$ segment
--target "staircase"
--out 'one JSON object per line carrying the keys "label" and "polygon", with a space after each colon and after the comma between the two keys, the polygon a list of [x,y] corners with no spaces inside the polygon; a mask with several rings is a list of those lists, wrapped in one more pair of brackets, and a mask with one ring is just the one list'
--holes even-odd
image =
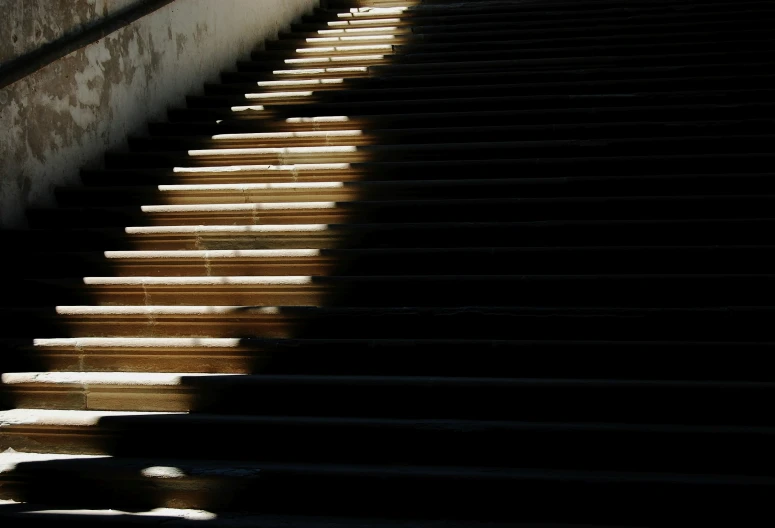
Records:
{"label": "staircase", "polygon": [[764,0],[330,0],[322,7],[179,108],[170,109],[168,122],[150,122],[148,136],[129,138],[129,151],[107,153],[103,170],[83,170],[81,187],[57,188],[58,207],[29,210],[30,230],[0,232],[10,284],[2,299],[0,450],[0,520],[4,525],[73,521],[83,525],[378,527],[489,527],[536,523],[632,526],[761,520],[775,492],[775,386],[766,355],[772,352],[775,285],[775,149],[775,2]]}

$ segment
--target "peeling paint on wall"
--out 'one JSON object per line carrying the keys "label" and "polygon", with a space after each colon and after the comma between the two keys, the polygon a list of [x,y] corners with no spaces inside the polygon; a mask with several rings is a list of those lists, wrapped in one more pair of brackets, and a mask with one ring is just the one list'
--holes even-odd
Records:
{"label": "peeling paint on wall", "polygon": [[[27,206],[52,204],[55,186],[77,183],[79,168],[99,165],[105,151],[122,147],[128,135],[144,133],[147,121],[164,119],[167,106],[182,105],[186,94],[200,93],[204,82],[216,80],[220,71],[233,67],[234,63],[290,22],[316,5],[318,0],[179,0],[89,46],[74,52],[0,91],[0,227],[24,226],[24,210]],[[132,2],[111,0],[44,1],[0,0],[0,8],[9,7],[11,21],[7,21],[17,34],[24,34],[28,46],[30,30],[36,45],[45,40],[57,38],[67,25],[82,24],[126,6]],[[49,9],[43,14],[38,7],[53,3],[62,5],[61,20],[54,25]],[[24,50],[19,38],[13,46],[0,47],[0,61]],[[20,15],[19,5],[31,7]],[[37,16],[37,26],[28,19]],[[40,37],[34,36],[39,25]]]}

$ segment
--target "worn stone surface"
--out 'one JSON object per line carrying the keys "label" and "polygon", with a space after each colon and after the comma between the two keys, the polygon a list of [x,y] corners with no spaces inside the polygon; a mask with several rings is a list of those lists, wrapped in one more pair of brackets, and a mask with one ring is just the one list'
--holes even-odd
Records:
{"label": "worn stone surface", "polygon": [[[77,183],[78,168],[98,165],[105,150],[121,147],[129,133],[142,133],[148,120],[163,119],[167,106],[183,104],[185,95],[200,93],[204,82],[216,80],[219,72],[232,66],[237,58],[246,58],[251,50],[317,4],[318,0],[180,0],[92,44],[79,50],[0,91],[0,227],[24,226],[24,209],[29,206],[51,204],[55,185]],[[0,0],[0,9],[10,6],[10,15],[2,29],[4,35],[10,26],[23,28],[10,34],[29,34],[28,26],[51,26],[37,40],[23,39],[26,43],[0,48],[0,61],[17,55],[69,31],[74,26],[124,7],[131,2],[85,0],[75,2],[58,23],[50,22],[57,10],[43,8],[44,1]]]}

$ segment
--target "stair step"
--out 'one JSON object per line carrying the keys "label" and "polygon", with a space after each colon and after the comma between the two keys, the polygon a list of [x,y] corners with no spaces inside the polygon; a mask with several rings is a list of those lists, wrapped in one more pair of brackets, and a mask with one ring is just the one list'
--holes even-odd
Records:
{"label": "stair step", "polygon": [[[109,505],[119,508],[142,508],[169,507],[211,510],[246,510],[271,513],[364,515],[377,510],[396,518],[416,517],[462,519],[496,519],[546,519],[548,510],[552,521],[633,521],[633,511],[639,521],[660,519],[669,512],[672,519],[757,519],[775,483],[768,477],[647,472],[581,471],[538,469],[508,469],[447,467],[261,463],[218,461],[192,461],[164,458],[145,459],[101,457],[42,461],[34,455],[27,458],[14,454],[15,467],[0,474],[3,498],[16,499],[23,496],[28,502],[41,502],[55,506],[99,508]],[[526,500],[515,514],[512,498],[516,493]],[[594,498],[605,495],[612,504],[601,510]],[[572,512],[550,508],[560,497]],[[644,496],[665,498],[645,509]],[[439,490],[440,494],[422,493],[430,487]]]}
{"label": "stair step", "polygon": [[[293,50],[256,51],[251,54],[251,61],[238,63],[247,65],[251,62],[265,62],[273,65],[278,64],[312,65],[344,62],[367,66],[370,61],[386,58],[393,64],[436,62],[447,60],[452,62],[467,61],[549,58],[596,56],[628,56],[682,53],[705,53],[713,51],[733,51],[738,52],[773,48],[772,33],[758,32],[748,33],[734,32],[715,40],[710,35],[704,40],[696,37],[687,42],[671,42],[669,38],[653,42],[646,41],[615,45],[581,45],[577,42],[572,45],[559,47],[545,46],[538,48],[524,48],[519,41],[492,41],[487,48],[479,49],[463,46],[437,45],[433,47],[412,43],[351,46],[298,48]],[[352,48],[359,48],[363,50],[360,54]]]}
{"label": "stair step", "polygon": [[101,305],[221,305],[296,306],[321,305],[371,307],[411,305],[416,306],[453,306],[460,303],[470,306],[511,306],[515,304],[570,306],[585,304],[593,306],[667,306],[676,307],[738,305],[766,306],[775,287],[775,276],[768,274],[641,274],[556,275],[482,275],[317,276],[147,277],[86,277],[82,280],[48,279],[26,279],[22,284],[39,293],[35,299],[6,297],[3,304],[28,302],[38,306],[57,303],[91,303]]}
{"label": "stair step", "polygon": [[[770,70],[770,63],[767,59],[760,62],[736,62],[727,60],[720,56],[717,62],[708,64],[698,64],[688,63],[668,66],[662,65],[635,67],[618,66],[613,68],[602,66],[579,69],[575,68],[558,70],[524,69],[502,69],[491,71],[433,72],[435,73],[412,72],[381,74],[375,71],[361,73],[347,77],[326,76],[316,77],[314,73],[306,77],[300,74],[297,79],[276,80],[274,75],[258,72],[223,72],[222,77],[226,87],[249,83],[254,86],[262,87],[267,83],[325,82],[342,84],[346,87],[357,86],[368,88],[372,86],[393,86],[400,87],[468,85],[507,83],[565,83],[574,78],[585,82],[596,81],[645,81],[649,79],[671,78],[676,76],[711,77],[722,75],[759,75]],[[287,90],[286,84],[280,84],[280,88]]]}
{"label": "stair step", "polygon": [[464,140],[470,143],[519,140],[574,140],[616,138],[647,138],[676,137],[683,134],[696,137],[705,136],[757,134],[772,135],[775,130],[775,119],[669,122],[644,121],[633,123],[595,123],[560,125],[531,125],[395,129],[367,131],[353,130],[310,132],[223,134],[212,136],[134,136],[129,138],[130,149],[135,152],[158,152],[195,149],[290,147],[354,146],[450,143],[460,143]]}
{"label": "stair step", "polygon": [[11,244],[24,240],[54,250],[78,251],[89,250],[198,250],[285,249],[382,248],[400,247],[409,248],[433,246],[438,248],[473,247],[513,247],[516,239],[522,246],[591,245],[666,245],[673,246],[723,244],[761,244],[775,220],[768,218],[752,219],[690,219],[567,221],[438,223],[297,225],[257,226],[229,226],[131,227],[123,229],[70,229],[12,230],[0,231],[0,243]]}
{"label": "stair step", "polygon": [[[267,49],[260,51],[255,51],[250,54],[253,60],[292,58],[346,56],[376,54],[392,54],[394,51],[394,47],[391,43],[381,44],[369,43],[371,44],[346,44],[321,47],[302,47],[288,51]],[[751,36],[762,35],[766,34],[761,32],[759,33],[752,33]]]}
{"label": "stair step", "polygon": [[[0,390],[7,401],[12,401],[14,407],[25,409],[51,409],[72,411],[76,410],[91,411],[165,411],[173,412],[194,410],[197,405],[198,392],[195,379],[211,375],[222,377],[232,376],[225,374],[182,373],[80,372],[31,372],[27,373],[6,373],[1,376]],[[14,435],[12,425],[9,429],[0,427],[0,450],[8,449],[24,450],[25,437],[17,441],[7,437]],[[28,411],[0,411],[0,422],[10,421],[14,424],[20,423],[13,418],[21,414],[23,420]],[[41,424],[40,415],[32,411],[27,424]],[[53,445],[45,445],[46,451],[56,452],[58,440],[53,440]],[[85,452],[68,445],[67,452],[80,455]],[[54,423],[50,425],[75,425],[71,423]],[[36,442],[36,450],[44,446]]]}
{"label": "stair step", "polygon": [[[583,109],[595,110],[608,108],[645,107],[657,107],[668,104],[678,106],[707,104],[722,105],[758,102],[768,103],[774,94],[772,89],[741,89],[697,91],[611,94],[596,95],[498,96],[483,98],[461,97],[442,99],[416,99],[405,101],[364,101],[325,103],[315,103],[290,107],[278,106],[254,105],[208,108],[172,108],[167,111],[171,121],[191,121],[221,119],[237,119],[266,120],[304,117],[341,116],[361,116],[391,114],[399,111],[409,115],[414,112],[431,113],[445,113],[454,108],[457,112],[509,111],[519,110],[537,113],[547,110],[566,112]],[[543,113],[544,121],[552,117],[550,113]],[[351,128],[355,125],[350,121],[343,121]]]}
{"label": "stair step", "polygon": [[775,255],[775,246],[675,246],[561,247],[420,249],[322,250],[311,249],[299,250],[142,251],[108,251],[97,253],[34,252],[23,256],[7,270],[22,277],[53,278],[75,277],[83,274],[124,277],[139,276],[209,276],[294,275],[408,275],[420,273],[457,274],[553,273],[566,274],[570,269],[579,272],[644,273],[649,271],[657,273],[735,273],[740,272],[763,273],[771,269]]}
{"label": "stair step", "polygon": [[[304,20],[314,19],[329,20],[367,20],[384,18],[399,17],[403,20],[424,19],[436,20],[440,18],[467,17],[476,14],[518,13],[534,17],[575,17],[609,15],[628,15],[651,12],[676,12],[682,9],[666,3],[653,3],[633,2],[610,4],[592,2],[578,3],[551,3],[551,11],[541,4],[506,3],[500,2],[479,2],[468,4],[453,3],[421,4],[403,3],[396,1],[396,7],[378,7],[362,8],[354,7],[350,4],[333,4],[325,8],[321,7],[316,9],[313,15],[305,15]],[[765,2],[749,2],[731,3],[727,2],[714,3],[696,2],[684,8],[691,13],[708,9],[729,9],[760,6],[769,7]]]}
{"label": "stair step", "polygon": [[730,51],[663,54],[646,54],[627,56],[608,55],[588,56],[571,56],[556,58],[493,59],[446,61],[439,59],[431,59],[426,62],[412,63],[392,63],[389,56],[364,57],[361,61],[349,56],[348,61],[330,62],[319,64],[311,63],[301,63],[302,59],[288,59],[284,62],[250,61],[237,61],[238,71],[249,72],[270,72],[277,78],[308,77],[312,75],[322,77],[341,78],[344,74],[359,75],[367,75],[372,72],[381,75],[403,74],[415,72],[441,72],[479,71],[486,72],[519,69],[530,67],[549,69],[575,69],[581,67],[607,67],[643,65],[641,66],[660,66],[684,64],[688,62],[711,64],[724,61],[765,62],[772,57],[769,51],[746,50]]}
{"label": "stair step", "polygon": [[[771,381],[770,371],[763,366],[773,342],[727,341],[732,336],[719,333],[726,342],[693,341],[686,336],[700,334],[702,325],[718,325],[728,333],[736,322],[742,322],[739,338],[752,339],[744,333],[771,316],[772,308],[697,310],[558,310],[509,310],[489,308],[506,325],[513,316],[534,326],[544,312],[557,319],[567,333],[582,336],[575,340],[555,341],[557,326],[540,340],[360,338],[327,339],[269,338],[101,337],[16,339],[0,340],[5,355],[2,364],[5,372],[24,372],[40,368],[53,372],[188,372],[226,374],[260,374],[262,380],[267,376],[436,376],[502,378],[517,377],[552,378],[573,376],[579,379],[627,379],[763,381]],[[623,325],[622,336],[640,326],[648,333],[642,341],[589,339],[591,335],[605,336],[604,326]],[[458,314],[436,309],[439,317],[455,317],[455,323],[475,324],[480,314]],[[418,333],[434,311],[426,309],[413,314],[418,321],[407,326],[410,331]],[[105,309],[78,309],[63,307],[63,316],[85,312],[95,323]],[[353,317],[338,311],[342,331],[352,321],[363,323],[369,315],[364,311],[360,319],[352,309]],[[678,340],[654,340],[655,332],[648,325],[667,323],[660,335]],[[665,335],[671,323],[683,323],[684,334]],[[408,321],[412,310],[392,310],[393,315]],[[328,313],[328,320],[334,321],[337,311],[318,309],[319,314]],[[487,328],[505,335],[509,328],[491,325]],[[174,322],[169,308],[170,316],[160,318],[168,327]],[[533,336],[555,323],[547,320]],[[437,322],[427,330],[432,334],[443,322]],[[287,321],[291,319],[293,309],[285,308]],[[704,417],[696,408],[688,416]],[[119,324],[121,314],[115,313],[112,319]],[[718,408],[701,407],[709,412],[718,412]],[[741,408],[734,408],[742,423]],[[730,364],[731,355],[740,360]],[[180,314],[196,312],[179,309]],[[759,414],[757,420],[765,419],[766,414]]]}
{"label": "stair step", "polygon": [[[631,340],[635,337],[648,340],[699,341],[706,340],[758,342],[772,340],[768,322],[773,317],[773,308],[765,306],[733,306],[692,308],[582,307],[548,307],[543,304],[539,307],[382,307],[345,308],[341,307],[172,306],[59,306],[55,308],[0,308],[4,320],[9,323],[4,330],[4,338],[36,337],[43,338],[125,337],[232,338],[246,339],[251,336],[275,339],[302,338],[313,339],[519,339],[526,340],[557,339],[558,328],[562,328],[564,338],[570,340]],[[342,366],[317,364],[313,369],[341,372]],[[748,368],[740,363],[730,364],[727,368]],[[300,362],[285,369],[304,368]],[[696,360],[691,368],[699,370]],[[628,368],[642,367],[641,363]]]}
{"label": "stair step", "polygon": [[156,168],[171,167],[205,167],[242,166],[257,164],[286,165],[328,163],[365,163],[421,161],[525,159],[538,156],[579,158],[588,157],[643,155],[649,153],[655,156],[661,155],[703,153],[710,151],[716,153],[765,152],[775,138],[774,134],[748,134],[744,135],[724,135],[589,139],[473,142],[387,145],[299,147],[225,148],[215,148],[174,152],[108,152],[104,158],[107,169],[138,167]]}
{"label": "stair step", "polygon": [[[768,118],[772,116],[775,105],[767,102],[747,103],[743,101],[723,103],[627,106],[627,102],[622,101],[620,107],[562,108],[535,110],[459,110],[451,112],[384,113],[380,115],[291,117],[280,121],[253,119],[242,119],[232,114],[217,122],[203,120],[166,123],[151,123],[150,130],[152,134],[165,135],[202,135],[234,133],[253,133],[271,129],[278,129],[285,132],[319,130],[349,130],[356,129],[367,131],[418,126],[425,128],[429,127],[494,126],[513,125],[516,119],[524,125],[577,124],[590,122],[601,123],[629,123],[651,120],[677,121],[707,119],[711,115],[724,120],[735,119]],[[178,109],[179,114],[189,119],[190,109]],[[229,114],[218,109],[217,114]]]}
{"label": "stair step", "polygon": [[[56,427],[111,425],[109,418],[78,422],[79,411],[193,412],[199,415],[128,418],[114,441],[123,441],[137,429],[151,429],[161,432],[162,428],[177,430],[210,421],[229,442],[240,435],[236,428],[267,429],[261,438],[271,436],[275,427],[298,426],[300,436],[304,427],[325,426],[327,421],[334,421],[333,427],[353,426],[354,430],[347,436],[355,437],[360,426],[390,429],[436,429],[471,432],[498,429],[498,425],[481,421],[516,421],[522,424],[501,423],[505,437],[522,428],[526,435],[551,423],[571,436],[572,424],[607,429],[641,427],[669,425],[665,433],[696,432],[706,435],[708,426],[726,428],[731,435],[744,434],[748,426],[757,434],[770,438],[775,432],[766,401],[775,389],[774,382],[525,378],[394,376],[239,375],[186,373],[82,372],[26,372],[3,374],[0,389],[17,409],[1,412],[0,449],[26,450],[23,441],[26,428],[51,425],[53,430],[42,435],[57,435]],[[161,435],[168,438],[182,433],[168,433],[144,439],[146,454],[151,454]],[[68,446],[66,453],[112,454],[85,448],[79,453],[76,446]],[[542,406],[512,406],[512,401],[542,401]],[[526,465],[526,460],[506,462],[506,453],[498,453],[506,465]],[[56,450],[56,439],[50,439],[46,450]],[[465,420],[469,423],[445,424],[445,420]],[[349,417],[362,418],[361,422],[336,420]],[[517,353],[519,348],[505,346],[502,350]],[[303,436],[322,438],[313,430]],[[703,401],[703,409],[697,409],[696,401]],[[243,453],[248,458],[263,455]],[[35,450],[44,444],[35,442]],[[314,458],[326,458],[319,452]],[[230,427],[234,434],[224,433]]]}
{"label": "stair step", "polygon": [[[353,82],[343,87],[323,93],[315,91],[293,92],[305,95],[304,103],[323,102],[398,100],[433,99],[458,96],[467,97],[477,96],[488,97],[511,95],[532,95],[536,93],[547,95],[594,95],[601,96],[606,93],[620,96],[627,92],[677,92],[694,90],[754,88],[766,88],[772,84],[773,75],[750,75],[744,81],[738,76],[725,75],[704,77],[677,77],[661,79],[635,79],[574,82],[523,83],[515,84],[504,83],[504,76],[486,73],[477,77],[454,75],[444,75],[437,86],[407,87],[398,86],[382,88],[376,83]],[[211,95],[186,98],[190,108],[218,107],[258,103],[275,104],[274,98],[288,97],[284,92],[254,93],[242,91],[233,95]],[[218,85],[235,91],[240,88],[254,91],[258,87],[254,84]],[[484,82],[480,85],[465,84],[465,81]],[[444,80],[452,81],[452,85],[440,85]],[[487,84],[488,79],[496,80],[499,84]],[[388,82],[384,84],[399,84]]]}
{"label": "stair step", "polygon": [[365,31],[347,32],[343,30],[328,31],[324,34],[314,32],[294,33],[279,33],[280,40],[269,41],[266,46],[267,50],[306,49],[320,47],[366,45],[396,45],[458,43],[470,44],[475,48],[477,44],[502,41],[521,41],[529,46],[534,42],[541,42],[544,46],[561,40],[567,42],[574,40],[581,44],[597,39],[614,39],[625,38],[631,35],[635,38],[646,38],[657,33],[660,37],[673,38],[685,34],[711,32],[744,34],[748,31],[766,31],[772,27],[767,17],[760,19],[749,17],[738,19],[731,12],[726,20],[696,18],[680,19],[660,24],[658,34],[653,24],[627,25],[615,20],[597,26],[594,32],[587,28],[559,27],[515,30],[511,29],[491,29],[459,27],[455,32],[440,32],[426,33],[410,31]]}
{"label": "stair step", "polygon": [[[460,9],[481,9],[485,10],[498,9],[504,6],[510,9],[528,12],[533,11],[546,12],[547,4],[554,10],[570,9],[575,10],[593,11],[598,9],[655,7],[666,4],[671,5],[674,0],[630,0],[626,2],[619,0],[587,0],[583,3],[566,0],[545,0],[540,3],[504,3],[500,0],[479,0],[471,4],[463,4],[446,0],[420,0],[419,2],[410,0],[328,0],[324,10],[333,10],[344,13],[360,11],[369,12],[376,10],[388,9],[393,10],[405,10],[410,13],[418,12],[432,15],[440,11],[451,11],[456,12]],[[729,6],[729,0],[697,0],[682,9],[690,9],[695,5],[709,6],[718,4]]]}
{"label": "stair step", "polygon": [[[284,81],[251,81],[241,82],[238,78],[229,83],[205,84],[205,95],[242,95],[258,91],[267,94],[291,90],[311,91],[320,97],[336,97],[341,90],[355,96],[363,91],[367,96],[392,87],[400,95],[421,88],[445,89],[450,88],[496,86],[500,83],[510,84],[518,89],[546,94],[593,91],[597,92],[631,90],[635,87],[639,90],[669,86],[677,90],[703,88],[711,86],[722,87],[727,83],[731,86],[739,85],[741,75],[746,74],[754,81],[768,76],[762,76],[762,71],[767,71],[768,64],[736,64],[718,64],[712,72],[704,64],[693,67],[666,68],[662,67],[644,68],[640,76],[626,68],[618,70],[618,76],[606,68],[590,71],[566,70],[564,80],[552,71],[454,73],[431,75],[378,76],[344,79],[307,79]],[[243,75],[248,78],[257,76],[249,73],[239,74],[232,72],[229,76]],[[579,78],[569,83],[568,78]],[[706,84],[699,84],[703,79]]]}
{"label": "stair step", "polygon": [[391,60],[391,54],[380,53],[378,54],[342,55],[335,54],[327,56],[282,58],[278,57],[273,60],[269,60],[265,58],[259,61],[237,61],[237,67],[255,71],[255,70],[290,69],[331,68],[344,67],[368,67],[384,64]]}
{"label": "stair step", "polygon": [[[114,338],[96,338],[8,339],[0,340],[0,347],[6,353],[0,363],[5,373],[24,372],[33,369],[44,369],[50,372],[123,372],[166,373],[187,372],[223,374],[245,374],[260,365],[262,357],[269,357],[256,346],[251,346],[243,340],[231,338]],[[10,400],[5,399],[7,409],[15,407]],[[40,321],[48,316],[38,313]]]}
{"label": "stair step", "polygon": [[[511,522],[507,523],[471,521],[440,521],[416,519],[410,520],[389,520],[377,518],[330,517],[291,515],[268,515],[228,512],[213,513],[208,511],[174,508],[156,508],[146,511],[120,511],[109,509],[52,509],[48,506],[6,501],[0,501],[0,517],[6,526],[25,526],[32,521],[42,526],[60,526],[64,523],[76,523],[80,526],[113,526],[117,527],[130,526],[157,526],[161,523],[174,528],[190,528],[199,526],[205,520],[210,528],[233,528],[237,526],[249,526],[259,528],[275,528],[279,526],[296,526],[306,528],[351,528],[354,523],[377,528],[531,528],[535,526]],[[578,525],[562,525],[554,524],[551,528],[578,528]],[[587,525],[583,528],[604,528]]]}
{"label": "stair step", "polygon": [[63,208],[30,210],[32,225],[45,227],[49,225],[87,228],[95,222],[103,226],[145,225],[158,227],[201,226],[261,226],[358,223],[459,222],[582,220],[597,220],[709,218],[759,218],[769,216],[775,203],[775,195],[660,196],[565,198],[406,200],[392,201],[282,202],[173,205],[146,205],[139,208]]}
{"label": "stair step", "polygon": [[[57,449],[64,454],[112,455],[122,457],[173,457],[194,463],[209,456],[201,447],[185,442],[203,428],[220,431],[209,440],[212,450],[247,463],[254,461],[300,464],[394,464],[409,465],[510,468],[514,467],[589,470],[695,472],[699,470],[720,474],[765,475],[772,465],[762,462],[775,434],[775,428],[759,426],[591,423],[553,422],[535,423],[503,420],[355,418],[249,416],[153,414],[135,415],[103,412],[64,411],[18,409],[0,412],[0,419],[9,424],[0,428],[0,445],[14,448],[36,443],[38,448]],[[459,386],[452,401],[474,405],[477,399],[464,399],[463,387]],[[481,391],[498,397],[527,391],[493,390],[484,386]],[[757,391],[738,394],[734,387],[735,402],[746,403]],[[654,448],[649,456],[637,447],[645,436]],[[707,459],[719,451],[737,453],[708,464]],[[682,394],[679,386],[665,394],[651,394],[657,398]],[[299,438],[316,438],[312,445],[300,442]],[[385,441],[393,447],[389,450],[381,449]],[[99,390],[94,388],[95,400],[99,401]],[[261,438],[260,450],[253,435]],[[600,406],[599,396],[590,402]],[[512,449],[517,441],[524,449]],[[352,450],[353,443],[363,448]],[[444,389],[435,389],[443,397]]]}
{"label": "stair step", "polygon": [[514,31],[537,29],[549,31],[555,28],[585,30],[605,30],[606,25],[619,24],[638,27],[687,21],[699,21],[760,19],[772,15],[772,6],[762,2],[730,9],[719,6],[710,6],[705,10],[696,8],[682,12],[677,10],[662,13],[646,12],[624,15],[619,13],[606,15],[600,13],[590,17],[579,16],[575,13],[568,13],[568,18],[564,18],[561,12],[557,12],[557,17],[526,18],[523,13],[504,13],[479,15],[473,14],[463,17],[450,17],[436,16],[432,18],[406,19],[396,16],[377,19],[304,22],[291,24],[291,31],[298,35],[324,35],[348,33],[372,33],[387,32],[391,34],[412,33],[444,33],[476,28],[482,30],[510,29]]}

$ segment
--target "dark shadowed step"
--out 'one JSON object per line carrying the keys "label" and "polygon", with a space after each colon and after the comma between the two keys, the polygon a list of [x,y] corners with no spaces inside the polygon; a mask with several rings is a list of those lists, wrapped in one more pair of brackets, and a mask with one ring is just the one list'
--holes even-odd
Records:
{"label": "dark shadowed step", "polygon": [[[86,459],[20,462],[12,472],[3,473],[3,497],[18,498],[57,506],[103,508],[110,505],[123,509],[171,506],[219,511],[226,509],[273,513],[362,515],[376,510],[392,517],[421,517],[459,519],[560,520],[617,522],[654,521],[669,514],[672,519],[752,519],[762,513],[761,508],[775,483],[767,477],[724,476],[709,474],[642,473],[537,469],[497,469],[489,468],[317,465],[289,465],[266,463],[195,462],[178,459]],[[518,512],[514,511],[513,497],[518,494],[524,501]],[[560,499],[569,509],[551,508]],[[599,496],[606,496],[607,508],[600,508]]]}

